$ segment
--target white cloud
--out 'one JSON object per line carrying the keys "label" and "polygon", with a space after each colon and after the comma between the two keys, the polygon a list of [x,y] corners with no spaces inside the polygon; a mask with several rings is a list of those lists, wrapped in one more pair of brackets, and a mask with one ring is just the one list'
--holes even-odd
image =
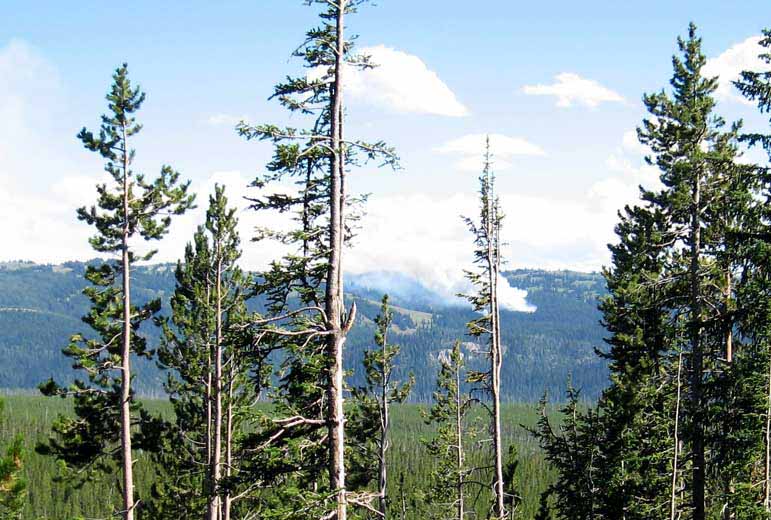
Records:
{"label": "white cloud", "polygon": [[[546,154],[542,148],[522,138],[508,136],[500,134],[489,134],[491,152],[493,159],[493,165],[496,170],[503,170],[511,167],[511,160],[516,156],[545,156]],[[480,171],[482,167],[482,159],[484,155],[487,134],[470,134],[465,136],[452,140],[438,147],[433,151],[443,154],[454,154],[464,156],[456,164],[456,168],[462,171]]]}
{"label": "white cloud", "polygon": [[622,148],[626,151],[643,156],[649,153],[650,149],[639,141],[636,130],[629,130],[623,134],[622,141]]}
{"label": "white cloud", "polygon": [[762,72],[771,71],[771,64],[765,62],[758,57],[764,50],[760,44],[761,36],[754,36],[732,46],[717,56],[708,60],[702,70],[703,75],[709,77],[719,76],[719,85],[715,95],[720,99],[745,103],[749,103],[734,87],[732,82],[739,79],[740,72],[747,70]]}
{"label": "white cloud", "polygon": [[536,85],[527,85],[522,88],[523,92],[528,95],[553,96],[557,98],[557,107],[569,107],[576,103],[582,105],[593,108],[604,102],[625,102],[624,98],[618,93],[603,86],[596,81],[583,78],[574,73],[565,72],[558,74],[555,78],[555,82],[549,85],[540,84]]}
{"label": "white cloud", "polygon": [[417,113],[456,117],[468,116],[469,111],[457,98],[451,89],[419,57],[383,45],[361,48],[361,53],[370,55],[376,67],[365,70],[346,69],[346,74],[348,91],[351,97],[376,105],[405,113]]}
{"label": "white cloud", "polygon": [[248,120],[248,116],[238,116],[230,114],[222,113],[218,113],[210,116],[206,119],[207,124],[214,126],[224,126],[233,127],[237,125],[240,121],[244,121]]}
{"label": "white cloud", "polygon": [[638,202],[640,193],[639,189],[641,185],[649,189],[655,189],[660,188],[659,173],[657,168],[644,162],[643,158],[650,150],[639,142],[635,131],[628,131],[623,134],[620,146],[608,156],[605,162],[605,167],[613,175],[595,183],[588,189],[587,196],[597,210],[605,213],[608,219],[615,219],[617,211],[627,204],[633,205]]}

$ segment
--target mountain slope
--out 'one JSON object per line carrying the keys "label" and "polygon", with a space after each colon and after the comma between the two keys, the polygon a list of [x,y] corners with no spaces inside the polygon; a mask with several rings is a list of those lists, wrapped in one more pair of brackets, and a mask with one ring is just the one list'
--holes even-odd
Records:
{"label": "mountain slope", "polygon": [[[545,391],[559,397],[569,374],[587,397],[595,397],[605,384],[606,366],[592,351],[602,345],[603,332],[596,307],[598,297],[604,293],[604,283],[600,275],[561,271],[518,270],[504,273],[511,286],[528,291],[527,301],[538,309],[532,313],[502,311],[503,344],[505,349],[502,383],[505,399],[535,401]],[[64,381],[71,379],[73,373],[61,351],[72,332],[88,332],[79,319],[86,311],[88,303],[82,295],[84,263],[71,262],[56,266],[17,262],[0,264],[0,388],[29,389],[51,376]],[[449,348],[456,339],[462,340],[473,365],[481,366],[485,361],[465,333],[465,323],[475,316],[471,310],[454,302],[449,304],[415,280],[391,273],[368,273],[349,277],[349,297],[356,300],[360,318],[349,336],[345,365],[353,372],[348,381],[352,385],[361,384],[360,360],[364,349],[372,343],[373,321],[379,310],[379,300],[384,289],[389,292],[395,309],[395,330],[391,337],[403,347],[398,369],[402,376],[411,371],[416,375],[415,399],[430,399],[440,352]],[[139,302],[160,296],[165,302],[174,288],[173,265],[156,265],[136,268],[133,286],[134,297]],[[163,376],[152,362],[140,361],[136,367],[138,392],[148,395],[160,395]],[[142,331],[156,342],[157,330],[147,325]],[[262,302],[252,301],[250,306],[260,310]]]}

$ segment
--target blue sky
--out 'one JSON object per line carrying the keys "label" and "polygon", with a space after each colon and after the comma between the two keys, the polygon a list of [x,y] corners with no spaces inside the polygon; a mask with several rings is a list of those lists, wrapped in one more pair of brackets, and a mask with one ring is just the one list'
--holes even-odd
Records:
{"label": "blue sky", "polygon": [[[366,168],[351,175],[356,190],[373,193],[370,214],[348,264],[351,270],[394,269],[425,279],[438,286],[453,286],[468,260],[469,239],[456,216],[474,211],[478,135],[498,134],[499,189],[503,194],[510,266],[597,269],[607,260],[604,243],[611,240],[615,209],[634,198],[635,185],[655,181],[655,171],[641,167],[643,153],[630,134],[644,116],[641,95],[667,86],[676,36],[685,32],[690,19],[698,24],[713,72],[727,78],[752,61],[754,40],[771,11],[767,1],[546,2],[403,0],[382,0],[350,19],[350,31],[360,34],[359,44],[383,62],[378,74],[356,78],[349,99],[349,135],[386,140],[398,148],[405,168],[397,173]],[[53,261],[92,256],[85,242],[89,229],[74,220],[74,207],[93,201],[92,185],[101,175],[101,162],[82,149],[74,137],[81,126],[96,127],[112,70],[124,60],[149,97],[140,116],[146,127],[136,143],[139,168],[150,174],[168,162],[193,181],[195,189],[205,194],[215,181],[226,182],[233,198],[240,199],[248,182],[269,157],[269,146],[241,141],[232,128],[235,121],[292,123],[275,103],[267,101],[273,84],[300,66],[289,55],[315,20],[315,11],[298,0],[150,2],[137,0],[124,7],[116,3],[6,0],[0,4],[0,204],[0,230],[7,239],[0,257]],[[202,211],[181,220],[161,249],[161,260],[175,260]],[[728,119],[745,118],[751,126],[765,124],[752,108],[737,101],[725,82],[719,109]],[[246,245],[245,262],[256,268],[279,250]],[[244,211],[242,230],[247,237],[256,217]]]}

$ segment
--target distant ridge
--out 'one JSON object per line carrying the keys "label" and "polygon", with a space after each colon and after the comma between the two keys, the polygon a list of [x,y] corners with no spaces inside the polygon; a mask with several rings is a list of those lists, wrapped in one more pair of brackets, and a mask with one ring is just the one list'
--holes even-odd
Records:
{"label": "distant ridge", "polygon": [[[555,398],[561,395],[569,374],[576,386],[583,387],[584,397],[593,398],[604,387],[607,373],[604,363],[594,353],[594,348],[603,348],[603,333],[596,301],[605,291],[604,279],[597,273],[519,269],[503,273],[511,286],[527,291],[527,301],[538,309],[532,313],[502,311],[503,341],[506,351],[503,370],[503,392],[507,400],[535,401],[546,391]],[[50,376],[65,380],[72,378],[72,371],[60,351],[72,333],[88,331],[79,319],[87,310],[87,301],[81,293],[85,283],[83,275],[87,263],[92,262],[67,262],[60,264],[40,264],[24,261],[0,262],[0,388],[31,389]],[[363,350],[372,344],[373,324],[383,292],[388,292],[394,305],[398,307],[393,337],[402,347],[399,369],[401,376],[410,371],[416,374],[415,399],[424,401],[430,398],[440,355],[455,339],[470,340],[465,334],[465,323],[475,315],[467,306],[449,301],[414,278],[398,272],[380,271],[347,276],[348,296],[357,300],[360,316],[347,342],[346,367],[355,371],[348,381],[352,386],[361,383],[360,361]],[[174,264],[152,264],[135,268],[134,297],[140,301],[160,296],[165,303],[174,288]],[[137,362],[137,390],[144,395],[160,395],[163,376],[153,363]],[[153,344],[157,338],[157,330],[150,326],[143,329]],[[254,310],[261,310],[263,302],[256,300],[249,303]],[[481,357],[469,348],[471,359]]]}

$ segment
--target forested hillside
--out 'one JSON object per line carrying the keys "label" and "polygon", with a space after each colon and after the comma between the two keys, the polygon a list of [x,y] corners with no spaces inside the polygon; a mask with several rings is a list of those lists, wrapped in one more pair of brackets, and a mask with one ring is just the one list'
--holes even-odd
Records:
{"label": "forested hillside", "polygon": [[[536,400],[547,390],[552,397],[561,395],[569,375],[587,398],[597,396],[607,378],[604,363],[594,355],[594,348],[603,348],[603,330],[599,323],[598,298],[605,291],[601,275],[562,271],[517,270],[503,273],[512,286],[526,290],[528,302],[538,309],[532,314],[502,310],[502,340],[506,352],[502,373],[505,400]],[[85,284],[83,277],[86,264],[74,261],[54,266],[15,262],[0,264],[0,350],[3,360],[0,370],[0,387],[7,389],[33,389],[50,375],[67,381],[72,375],[68,359],[59,353],[72,333],[89,331],[79,318],[87,312],[88,302],[81,292]],[[352,275],[350,279],[351,297],[356,299],[360,317],[349,337],[346,368],[353,371],[349,384],[358,386],[362,380],[361,359],[364,349],[371,346],[375,319],[383,291],[392,292],[391,300],[395,308],[393,340],[402,346],[397,373],[412,372],[417,375],[412,400],[428,401],[433,388],[440,350],[449,349],[456,339],[472,341],[466,334],[466,322],[475,317],[469,307],[455,303],[441,304],[438,296],[416,282],[400,276],[376,277],[394,283],[394,287],[374,287],[370,275]],[[164,303],[163,313],[168,314],[168,298],[174,287],[174,268],[170,265],[153,265],[136,268],[133,291],[139,302],[161,297]],[[144,395],[160,395],[162,376],[153,363],[137,360],[137,390]],[[144,323],[141,330],[156,344],[158,335],[157,328]],[[262,300],[252,299],[249,307],[262,311]]]}

